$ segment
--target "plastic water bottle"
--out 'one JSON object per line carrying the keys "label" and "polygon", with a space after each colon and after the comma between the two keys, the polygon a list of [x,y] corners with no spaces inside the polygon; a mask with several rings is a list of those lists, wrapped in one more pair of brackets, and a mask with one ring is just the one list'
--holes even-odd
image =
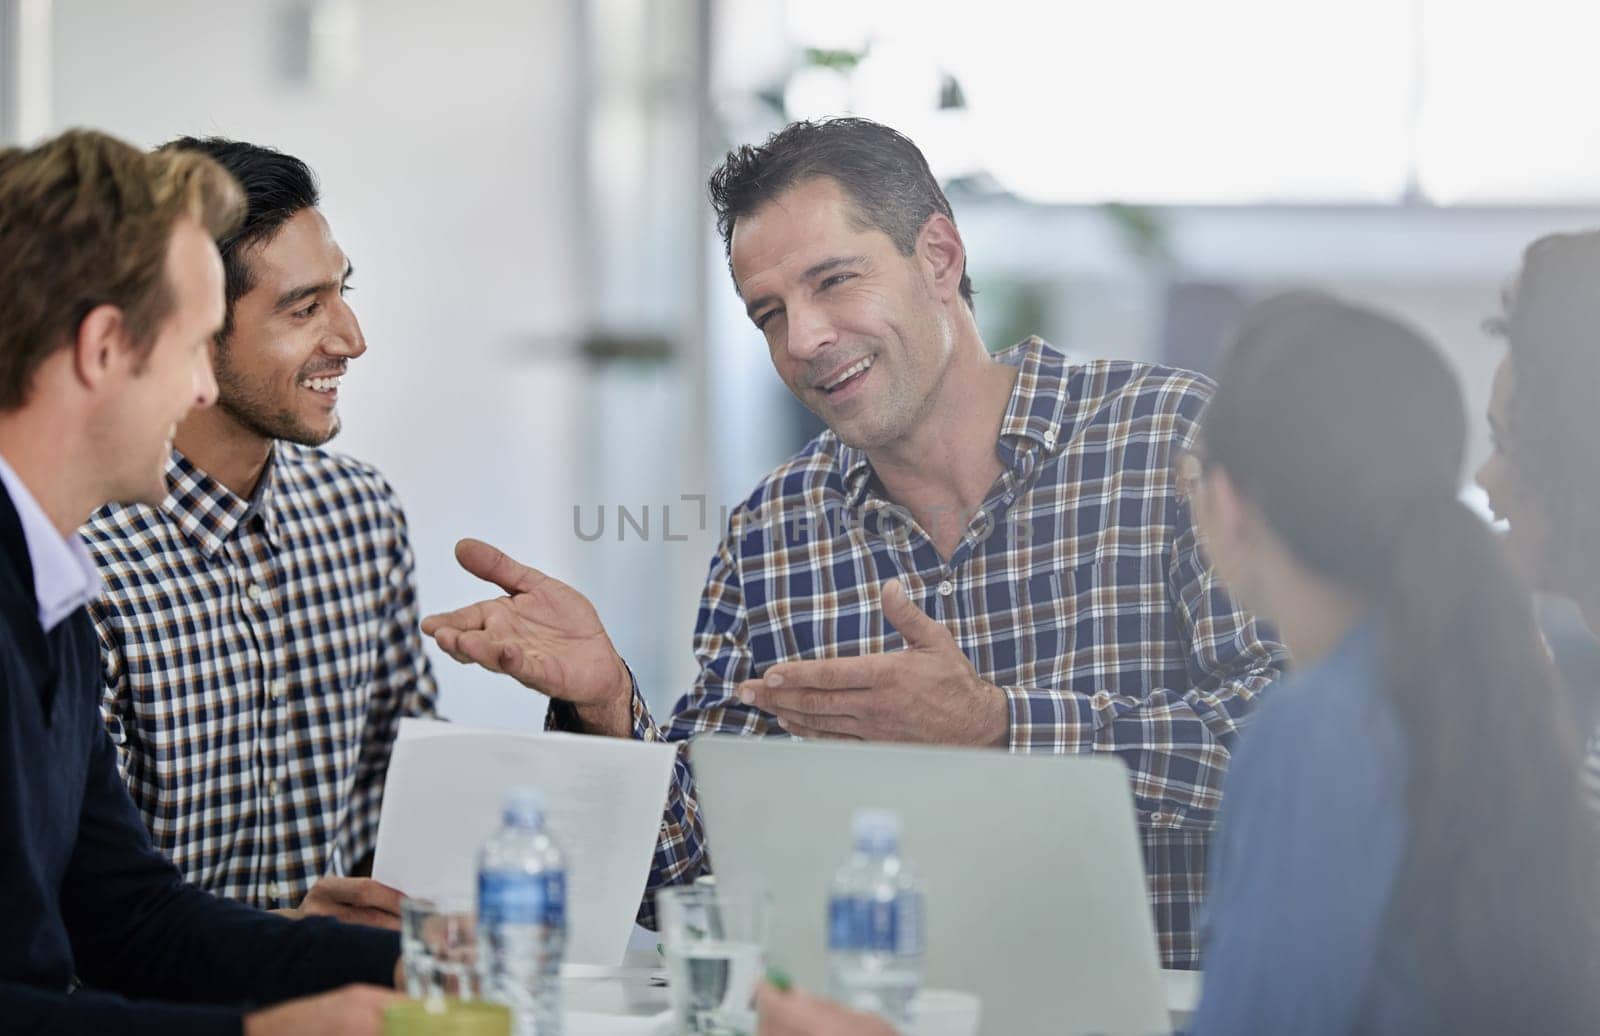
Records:
{"label": "plastic water bottle", "polygon": [[566,943],[566,870],[564,856],[545,830],[545,803],[542,791],[522,786],[508,792],[503,801],[502,826],[481,849],[478,862],[478,920],[479,964],[486,997],[512,1008],[516,1036],[559,1036],[561,1029],[559,971]]}
{"label": "plastic water bottle", "polygon": [[924,940],[923,891],[911,867],[899,856],[900,824],[897,814],[882,810],[859,810],[853,820],[853,856],[838,870],[831,892],[829,908],[829,956],[833,998],[857,1009],[873,1012],[905,1031],[912,1025],[911,1005],[920,985]]}

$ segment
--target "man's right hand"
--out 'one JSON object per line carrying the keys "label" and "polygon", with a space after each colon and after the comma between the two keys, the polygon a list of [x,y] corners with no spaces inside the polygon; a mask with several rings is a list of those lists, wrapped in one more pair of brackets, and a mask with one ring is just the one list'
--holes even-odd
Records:
{"label": "man's right hand", "polygon": [[576,706],[586,729],[625,736],[631,731],[631,679],[625,664],[614,648],[591,602],[570,586],[518,562],[488,543],[466,538],[456,545],[456,559],[469,573],[498,586],[508,594],[423,619],[421,630],[456,660],[512,676],[527,687]]}
{"label": "man's right hand", "polygon": [[380,1036],[384,1028],[383,1013],[386,1006],[405,1000],[401,994],[375,986],[351,985],[326,994],[291,1001],[247,1015],[244,1021],[244,1036]]}

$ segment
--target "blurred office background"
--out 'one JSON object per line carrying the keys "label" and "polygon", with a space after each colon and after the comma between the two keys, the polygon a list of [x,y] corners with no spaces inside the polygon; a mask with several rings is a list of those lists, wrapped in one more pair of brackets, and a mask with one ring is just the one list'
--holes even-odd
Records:
{"label": "blurred office background", "polygon": [[[656,708],[664,713],[695,674],[688,648],[700,583],[724,513],[813,428],[785,392],[732,292],[704,198],[704,176],[728,146],[758,141],[789,118],[854,112],[891,123],[918,141],[947,185],[969,252],[980,324],[992,349],[1036,331],[1075,355],[1155,359],[1205,369],[1242,305],[1275,289],[1312,284],[1399,309],[1432,332],[1457,362],[1475,416],[1482,413],[1501,344],[1481,332],[1525,244],[1545,231],[1600,226],[1600,65],[1591,58],[1600,9],[1559,0],[1062,0],[987,0],[562,0],[0,0],[0,143],[28,142],[72,125],[95,126],[149,146],[181,134],[221,134],[275,146],[303,157],[320,173],[331,226],[356,265],[354,301],[370,343],[344,385],[345,430],[332,446],[380,466],[409,508],[425,611],[455,606],[485,592],[455,567],[450,547],[463,534],[486,538],[587,592]],[[500,678],[437,658],[445,712],[458,720],[520,729],[539,725],[544,701]],[[1473,428],[1472,463],[1488,448],[1481,421]]]}

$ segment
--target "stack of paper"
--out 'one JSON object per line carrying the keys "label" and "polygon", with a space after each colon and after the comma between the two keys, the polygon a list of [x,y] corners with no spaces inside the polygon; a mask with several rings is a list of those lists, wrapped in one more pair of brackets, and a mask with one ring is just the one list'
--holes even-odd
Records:
{"label": "stack of paper", "polygon": [[568,734],[513,734],[428,720],[404,719],[393,750],[380,821],[373,877],[409,895],[430,897],[473,894],[478,850],[498,826],[501,798],[508,787],[521,784],[540,787],[546,795],[548,830],[566,855],[568,867],[568,933],[566,959],[574,963],[618,966],[622,961],[647,877],[659,830],[676,749],[672,745]]}

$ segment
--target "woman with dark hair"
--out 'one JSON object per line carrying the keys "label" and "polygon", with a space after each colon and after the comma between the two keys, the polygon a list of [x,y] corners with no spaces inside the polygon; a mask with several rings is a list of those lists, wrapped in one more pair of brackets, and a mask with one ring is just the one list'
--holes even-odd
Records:
{"label": "woman with dark hair", "polygon": [[[1213,861],[1202,1001],[1190,1031],[1197,1034],[1599,1033],[1593,829],[1584,816],[1569,700],[1537,632],[1526,582],[1487,526],[1458,500],[1467,419],[1456,379],[1440,353],[1418,331],[1387,316],[1321,295],[1295,293],[1254,307],[1224,361],[1195,452],[1178,473],[1217,573],[1249,608],[1276,624],[1298,667],[1265,704],[1232,760]],[[805,995],[762,990],[764,1034],[887,1032]]]}
{"label": "woman with dark hair", "polygon": [[[1574,601],[1590,630],[1600,637],[1600,425],[1595,412],[1600,396],[1600,232],[1548,235],[1527,248],[1518,278],[1506,295],[1505,314],[1491,323],[1510,346],[1496,373],[1488,415],[1494,451],[1475,476],[1497,516],[1509,522],[1509,545],[1536,588]],[[1600,809],[1600,754],[1590,748],[1588,776],[1591,803]],[[1595,718],[1591,701],[1585,727],[1591,727]]]}
{"label": "woman with dark hair", "polygon": [[1319,295],[1284,296],[1255,308],[1226,359],[1188,478],[1196,516],[1216,570],[1242,600],[1277,624],[1296,661],[1297,674],[1281,683],[1237,753],[1228,781],[1212,891],[1204,992],[1193,1030],[1206,1033],[1579,1033],[1600,1031],[1592,987],[1596,976],[1592,828],[1585,823],[1568,699],[1536,631],[1529,592],[1488,528],[1456,498],[1466,427],[1459,386],[1441,354],[1418,332],[1386,316]]}

